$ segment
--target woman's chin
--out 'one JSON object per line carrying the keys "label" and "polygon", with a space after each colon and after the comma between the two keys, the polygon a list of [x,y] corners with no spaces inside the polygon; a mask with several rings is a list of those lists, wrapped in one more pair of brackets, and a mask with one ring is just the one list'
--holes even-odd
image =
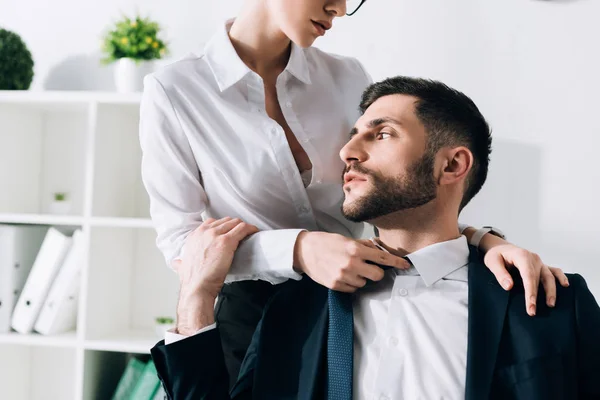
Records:
{"label": "woman's chin", "polygon": [[318,36],[317,34],[310,32],[311,33],[303,32],[299,32],[296,34],[292,34],[294,35],[290,36],[290,40],[296,44],[298,46],[303,49],[311,47],[314,43]]}

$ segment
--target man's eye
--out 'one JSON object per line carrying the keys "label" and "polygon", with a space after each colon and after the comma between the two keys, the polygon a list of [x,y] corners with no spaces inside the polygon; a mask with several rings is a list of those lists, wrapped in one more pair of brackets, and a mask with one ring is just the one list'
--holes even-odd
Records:
{"label": "man's eye", "polygon": [[391,135],[390,133],[384,132],[379,132],[377,135],[377,139],[386,139],[390,137]]}

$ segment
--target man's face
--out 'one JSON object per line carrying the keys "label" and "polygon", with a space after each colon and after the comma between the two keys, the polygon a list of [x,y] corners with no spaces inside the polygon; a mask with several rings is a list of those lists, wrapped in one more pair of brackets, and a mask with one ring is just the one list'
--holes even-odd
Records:
{"label": "man's face", "polygon": [[391,95],[380,98],[371,105],[356,123],[349,141],[340,152],[340,156],[345,163],[344,184],[345,200],[342,207],[342,212],[347,219],[357,222],[362,221],[370,221],[397,211],[419,207],[436,198],[437,188],[434,173],[435,154],[427,150],[427,138],[425,128],[416,116],[414,103],[417,99],[411,96],[399,95]]}

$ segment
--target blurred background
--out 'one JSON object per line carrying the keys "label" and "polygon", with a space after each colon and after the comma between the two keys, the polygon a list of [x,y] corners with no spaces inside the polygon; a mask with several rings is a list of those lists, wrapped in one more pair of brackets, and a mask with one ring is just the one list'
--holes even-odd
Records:
{"label": "blurred background", "polygon": [[[79,288],[73,289],[74,321],[53,335],[45,335],[34,328],[22,334],[10,329],[0,335],[0,394],[1,399],[83,399],[112,398],[128,378],[132,388],[151,372],[147,354],[174,311],[177,284],[156,248],[139,171],[140,152],[137,137],[139,87],[119,87],[118,77],[136,73],[130,66],[99,62],[108,55],[105,43],[119,43],[117,22],[139,14],[160,25],[158,33],[152,31],[144,49],[160,57],[151,68],[157,68],[191,52],[199,54],[215,30],[236,13],[243,1],[160,0],[0,0],[0,28],[18,34],[32,55],[34,75],[27,94],[0,91],[0,223],[53,227],[67,237],[81,230]],[[493,127],[494,143],[490,174],[483,191],[462,214],[461,221],[475,226],[492,225],[501,228],[514,243],[539,253],[547,264],[584,275],[593,293],[600,297],[600,235],[597,228],[600,223],[600,170],[597,165],[600,142],[600,128],[596,114],[600,104],[600,2],[591,0],[368,0],[356,15],[336,20],[334,29],[314,44],[326,51],[357,57],[376,81],[396,74],[438,79],[470,95]],[[67,209],[55,208],[61,193],[67,193]],[[155,389],[150,396],[162,396]]]}

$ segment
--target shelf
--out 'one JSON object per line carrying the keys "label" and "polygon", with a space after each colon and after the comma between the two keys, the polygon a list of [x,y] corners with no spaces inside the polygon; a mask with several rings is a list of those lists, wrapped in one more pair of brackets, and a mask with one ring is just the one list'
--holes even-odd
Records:
{"label": "shelf", "polygon": [[0,103],[23,104],[54,104],[87,103],[94,102],[106,104],[125,104],[138,105],[141,100],[141,93],[132,93],[124,94],[113,92],[87,91],[14,91],[0,90]]}
{"label": "shelf", "polygon": [[[156,244],[156,233],[149,215],[150,203],[142,181],[140,165],[142,156],[138,134],[141,93],[124,94],[94,91],[0,91],[0,193],[10,194],[0,197],[0,224],[10,224],[52,226],[69,236],[75,228],[81,228],[84,240],[78,313],[80,331],[57,335],[0,333],[0,378],[1,398],[32,400],[58,399],[73,400],[110,398],[131,356],[148,359],[150,350],[159,340],[154,327],[156,316],[171,316],[176,308],[178,285],[177,275],[168,267]],[[52,201],[56,192],[68,192],[71,207],[66,215],[53,213]]]}
{"label": "shelf", "polygon": [[22,334],[15,332],[11,332],[9,333],[0,333],[0,344],[7,344],[30,345],[35,346],[58,347],[76,347],[77,343],[76,332],[69,332],[61,334],[47,336],[35,333],[27,334]]}
{"label": "shelf", "polygon": [[0,372],[0,387],[2,391],[1,399],[22,400],[44,400],[48,399],[77,400],[73,383],[77,371],[76,362],[77,349],[73,348],[37,346],[18,346],[10,344],[0,344]]}
{"label": "shelf", "polygon": [[80,216],[57,215],[43,214],[24,214],[0,213],[0,223],[26,224],[47,225],[79,226],[83,224],[84,218]]}
{"label": "shelf", "polygon": [[152,220],[148,218],[122,218],[100,217],[92,217],[90,222],[92,226],[100,227],[131,228],[153,228]]}
{"label": "shelf", "polygon": [[83,343],[86,350],[93,350],[108,351],[128,353],[149,354],[152,347],[160,340],[154,331],[138,330],[132,330],[121,333],[109,335],[99,339],[87,340]]}
{"label": "shelf", "polygon": [[[43,214],[22,214],[0,213],[0,223],[47,225],[60,226],[81,226],[89,219],[79,216],[67,216]],[[129,228],[153,228],[152,220],[148,218],[129,218],[107,217],[91,217],[89,220],[90,225],[100,227]]]}

